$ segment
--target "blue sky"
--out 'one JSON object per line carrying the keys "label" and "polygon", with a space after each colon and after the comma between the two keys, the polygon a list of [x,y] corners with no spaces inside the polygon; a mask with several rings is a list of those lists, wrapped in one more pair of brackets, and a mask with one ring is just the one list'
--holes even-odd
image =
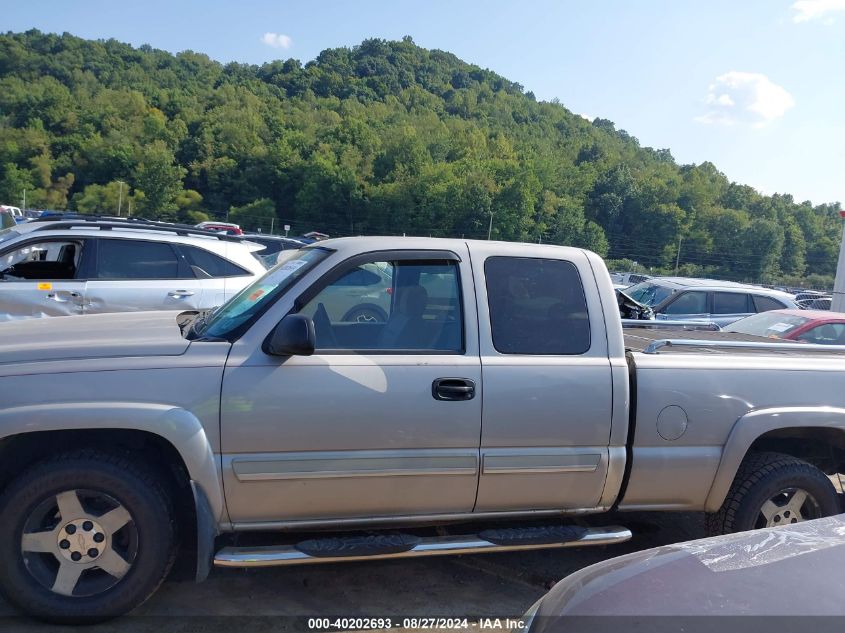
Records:
{"label": "blue sky", "polygon": [[421,46],[451,51],[465,60],[493,70],[533,91],[540,100],[558,99],[575,113],[611,119],[645,145],[670,148],[678,162],[712,161],[731,178],[769,193],[792,193],[798,200],[845,201],[845,0],[604,0],[582,1],[428,0],[420,3],[403,0],[298,1],[150,0],[143,2],[30,0],[6,4],[0,19],[0,29],[18,31],[35,28],[50,32],[68,32],[87,38],[115,38],[135,45],[146,44],[174,52],[191,49],[218,60],[257,63],[291,56],[307,62],[325,48],[354,45],[369,37],[396,39],[408,34]]}

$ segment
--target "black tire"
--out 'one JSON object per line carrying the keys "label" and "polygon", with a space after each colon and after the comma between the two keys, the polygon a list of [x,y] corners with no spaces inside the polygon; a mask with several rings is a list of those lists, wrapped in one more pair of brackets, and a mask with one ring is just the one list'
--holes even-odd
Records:
{"label": "black tire", "polygon": [[[762,526],[764,504],[787,490],[804,490],[807,494],[807,516],[803,520],[834,515],[841,511],[837,492],[828,477],[816,467],[804,461],[788,455],[771,452],[753,452],[745,457],[722,505],[718,512],[706,515],[705,524],[706,533],[710,536],[752,530]],[[780,515],[777,520],[784,524],[797,521],[788,517],[781,521]]]}
{"label": "black tire", "polygon": [[387,321],[387,314],[378,306],[370,304],[362,304],[352,308],[342,317],[342,322],[362,322],[383,323]]}
{"label": "black tire", "polygon": [[[0,590],[9,602],[33,617],[56,623],[90,623],[106,620],[127,613],[147,600],[163,582],[173,562],[175,554],[173,517],[169,499],[157,477],[125,456],[92,450],[77,450],[36,464],[11,482],[0,497],[0,579]],[[111,579],[115,584],[94,595],[59,595],[38,580],[25,559],[22,543],[24,528],[38,509],[69,489],[77,499],[77,490],[91,491],[117,501],[130,514],[126,527],[133,535],[135,547],[129,567],[119,579]],[[59,566],[64,564],[58,554],[46,551],[43,555],[47,567],[55,557]],[[106,573],[96,567],[80,573],[100,575]],[[65,519],[56,518],[57,526]],[[78,586],[74,579],[72,591]],[[111,536],[102,549],[111,542]]]}

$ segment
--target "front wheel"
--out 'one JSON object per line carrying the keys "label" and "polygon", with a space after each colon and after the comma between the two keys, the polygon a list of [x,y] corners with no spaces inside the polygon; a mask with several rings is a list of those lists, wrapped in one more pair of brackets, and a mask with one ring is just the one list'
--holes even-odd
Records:
{"label": "front wheel", "polygon": [[789,525],[840,513],[840,503],[835,489],[828,477],[816,467],[802,460],[781,453],[762,452],[749,454],[742,463],[719,512],[707,515],[705,526],[709,536],[762,528]]}
{"label": "front wheel", "polygon": [[118,616],[131,610],[147,599],[163,581],[172,563],[174,551],[174,535],[168,498],[154,476],[124,457],[92,451],[77,451],[38,464],[12,482],[0,498],[0,560],[0,589],[7,599],[29,615],[49,621],[65,623],[94,622]]}

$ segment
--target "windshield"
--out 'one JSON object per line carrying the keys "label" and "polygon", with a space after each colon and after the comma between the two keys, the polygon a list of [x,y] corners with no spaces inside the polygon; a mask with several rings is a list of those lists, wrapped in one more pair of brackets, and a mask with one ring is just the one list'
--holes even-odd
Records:
{"label": "windshield", "polygon": [[787,334],[810,321],[807,317],[788,315],[776,312],[763,312],[737,321],[724,328],[725,331],[775,338],[785,338]]}
{"label": "windshield", "polygon": [[279,257],[278,264],[210,315],[205,325],[197,334],[204,337],[229,338],[259,315],[300,278],[329,255],[330,251],[322,248],[284,251]]}
{"label": "windshield", "polygon": [[661,303],[672,294],[674,293],[674,289],[649,282],[642,282],[623,290],[625,294],[639,303],[652,307]]}

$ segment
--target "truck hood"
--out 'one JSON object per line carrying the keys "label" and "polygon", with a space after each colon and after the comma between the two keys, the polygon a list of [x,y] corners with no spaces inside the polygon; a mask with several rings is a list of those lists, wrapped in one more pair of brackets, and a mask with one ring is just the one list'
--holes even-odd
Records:
{"label": "truck hood", "polygon": [[182,355],[191,342],[184,339],[177,323],[179,312],[169,311],[116,313],[30,319],[0,323],[0,364],[58,360],[118,357],[171,356]]}

